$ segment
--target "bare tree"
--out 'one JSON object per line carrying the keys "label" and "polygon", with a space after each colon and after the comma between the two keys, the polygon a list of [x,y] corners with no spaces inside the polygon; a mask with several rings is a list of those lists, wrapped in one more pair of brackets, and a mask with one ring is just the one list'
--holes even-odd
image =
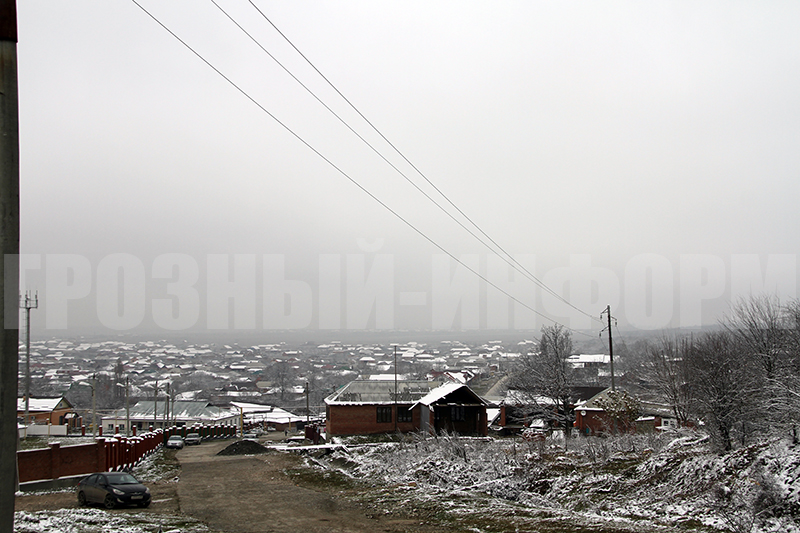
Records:
{"label": "bare tree", "polygon": [[798,427],[800,423],[800,301],[794,299],[782,308],[783,327],[780,331],[782,335],[780,346],[781,353],[779,358],[780,364],[773,375],[766,380],[766,389],[765,412],[776,427],[781,428],[790,425],[794,444],[800,442]]}
{"label": "bare tree", "polygon": [[669,338],[665,336],[655,345],[649,344],[646,350],[647,356],[644,366],[644,373],[646,377],[656,388],[659,394],[670,406],[679,425],[684,426],[689,421],[691,404],[691,390],[687,385],[688,372],[686,354],[690,344],[688,339],[679,339]]}
{"label": "bare tree", "polygon": [[777,298],[770,296],[758,296],[745,299],[741,299],[732,307],[731,312],[722,322],[724,327],[740,342],[742,347],[759,360],[767,379],[771,379],[779,372],[784,359],[787,337],[786,333],[787,327],[786,315]]}
{"label": "bare tree", "polygon": [[572,352],[571,333],[561,325],[543,326],[538,351],[524,355],[510,381],[510,387],[521,392],[529,402],[540,407],[543,415],[558,423],[564,430],[567,438],[574,421],[574,412],[572,407],[573,369],[566,359]]}
{"label": "bare tree", "polygon": [[748,357],[732,333],[724,331],[708,334],[693,343],[686,352],[688,375],[688,384],[691,389],[693,401],[693,409],[706,424],[711,435],[725,452],[732,449],[735,431],[741,427],[743,439],[747,424],[760,419],[760,398],[763,383],[761,368],[752,358]]}
{"label": "bare tree", "polygon": [[597,400],[597,404],[606,414],[613,424],[611,431],[616,434],[620,431],[625,432],[629,432],[635,429],[635,423],[641,413],[641,402],[625,391],[615,390],[608,390],[605,397]]}
{"label": "bare tree", "polygon": [[267,376],[278,391],[281,402],[285,401],[287,392],[290,392],[295,382],[296,374],[294,369],[289,361],[283,360],[276,360],[267,370]]}
{"label": "bare tree", "polygon": [[798,350],[800,346],[797,327],[800,323],[800,306],[796,300],[782,307],[777,297],[765,295],[739,300],[723,323],[740,345],[746,355],[759,363],[764,382],[761,393],[763,420],[771,423],[772,427],[782,429],[790,425],[794,438],[794,442],[798,441],[797,426],[800,421],[800,379],[797,374],[800,369],[800,354]]}

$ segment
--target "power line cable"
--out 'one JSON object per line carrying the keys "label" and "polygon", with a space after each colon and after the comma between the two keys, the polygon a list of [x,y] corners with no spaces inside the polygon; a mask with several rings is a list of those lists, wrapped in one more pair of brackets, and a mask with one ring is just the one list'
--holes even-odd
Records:
{"label": "power line cable", "polygon": [[556,324],[558,324],[575,333],[589,337],[593,336],[571,328],[558,322],[538,311],[509,293],[463,262],[386,204],[323,154],[268,110],[248,93],[175,33],[136,0],[130,0],[160,26],[209,67],[289,133],[334,169],[410,228],[438,249],[486,283],[537,315]]}
{"label": "power line cable", "polygon": [[[246,35],[265,53],[314,98],[318,102],[377,155],[422,194],[461,227],[491,251],[499,256],[492,248],[461,221],[448,211],[411,179],[406,174],[390,161],[376,148],[360,134],[338,114],[270,52],[249,32],[214,0],[210,0],[224,15]],[[503,258],[507,263],[507,259]]]}
{"label": "power line cable", "polygon": [[[468,216],[415,165],[322,73],[252,0],[247,0],[256,10],[281,36],[357,114],[407,163],[441,196],[463,217],[499,250],[505,255],[502,255],[492,248],[459,221],[419,187],[358,134],[349,125],[345,125],[418,190],[474,237],[491,251],[544,290],[572,308],[593,320],[601,322],[597,317],[577,307],[545,284],[521,264]],[[341,121],[345,122],[325,104],[272,55],[268,52],[242,27],[220,8],[232,21],[274,60]],[[210,0],[218,7],[215,0]]]}

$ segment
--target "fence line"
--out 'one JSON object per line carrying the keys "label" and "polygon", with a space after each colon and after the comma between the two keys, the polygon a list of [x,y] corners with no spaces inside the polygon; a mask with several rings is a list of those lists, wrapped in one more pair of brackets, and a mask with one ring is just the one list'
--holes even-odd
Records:
{"label": "fence line", "polygon": [[61,447],[61,443],[50,443],[47,448],[21,451],[17,451],[17,457],[20,483],[42,480],[53,480],[63,477],[74,476],[105,471],[115,471],[132,468],[142,460],[163,445],[170,436],[176,434],[185,437],[187,433],[197,432],[204,438],[227,438],[235,436],[237,428],[233,426],[187,426],[152,430],[141,435],[128,437],[117,435],[110,437],[97,437],[94,443]]}

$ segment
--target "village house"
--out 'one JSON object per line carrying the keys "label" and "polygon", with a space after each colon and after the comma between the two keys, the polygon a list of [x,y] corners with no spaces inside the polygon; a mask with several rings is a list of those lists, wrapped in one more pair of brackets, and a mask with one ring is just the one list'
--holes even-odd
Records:
{"label": "village house", "polygon": [[361,435],[400,432],[424,431],[429,432],[447,431],[467,435],[486,435],[488,428],[486,408],[488,403],[475,393],[466,385],[458,383],[443,384],[431,381],[407,381],[355,380],[325,399],[327,423],[326,430],[329,435]]}
{"label": "village house", "polygon": [[603,408],[602,403],[607,400],[611,388],[606,388],[587,400],[575,405],[575,428],[583,435],[601,435],[616,431],[639,432],[649,432],[676,429],[678,425],[676,420],[671,414],[667,407],[648,403],[639,403],[640,408],[636,419],[622,422],[613,420]]}
{"label": "village house", "polygon": [[[549,429],[555,425],[556,406],[551,398],[540,396],[534,396],[518,390],[509,389],[500,404],[500,414],[495,423],[502,435],[510,435],[517,434],[530,427],[533,422],[538,426],[542,421],[546,421],[546,428]],[[574,386],[570,394],[570,409],[574,409],[607,388],[599,386]]]}
{"label": "village house", "polygon": [[26,409],[24,397],[17,399],[17,419],[23,423],[62,425],[66,425],[73,429],[79,426],[79,418],[68,400],[62,396],[54,398],[30,398],[28,402],[28,416],[29,420],[25,420]]}

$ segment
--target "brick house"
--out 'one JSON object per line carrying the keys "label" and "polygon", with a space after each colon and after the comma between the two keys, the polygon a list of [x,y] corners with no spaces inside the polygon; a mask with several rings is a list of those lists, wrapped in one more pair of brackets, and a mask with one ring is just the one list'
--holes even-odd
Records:
{"label": "brick house", "polygon": [[[67,425],[73,428],[77,427],[78,422],[78,418],[71,404],[63,396],[54,398],[30,398],[28,402],[28,414],[32,423],[37,424]],[[17,399],[17,418],[22,421],[25,416],[25,397]]]}
{"label": "brick house", "polygon": [[[509,389],[500,404],[500,415],[496,423],[502,435],[510,435],[519,434],[534,421],[544,420],[548,422],[548,428],[555,425],[554,419],[556,412],[556,408],[552,399],[541,396],[533,396],[517,390]],[[580,405],[606,389],[606,387],[596,386],[574,386],[570,395],[570,408]]]}
{"label": "brick house", "polygon": [[[598,402],[608,397],[609,389],[605,389],[593,397],[575,406],[575,428],[583,435],[601,435],[614,430],[614,422],[603,409]],[[646,402],[640,402],[641,411],[639,417],[623,428],[617,427],[617,431],[640,432],[648,432],[674,429],[678,427],[677,421],[671,413],[668,407]]]}
{"label": "brick house", "polygon": [[396,383],[396,395],[394,381],[357,380],[350,383],[325,399],[327,420],[326,429],[328,435],[364,435],[381,433],[446,430],[468,435],[486,435],[488,427],[486,411],[487,403],[464,384],[451,383],[443,385],[439,382],[402,380]]}

